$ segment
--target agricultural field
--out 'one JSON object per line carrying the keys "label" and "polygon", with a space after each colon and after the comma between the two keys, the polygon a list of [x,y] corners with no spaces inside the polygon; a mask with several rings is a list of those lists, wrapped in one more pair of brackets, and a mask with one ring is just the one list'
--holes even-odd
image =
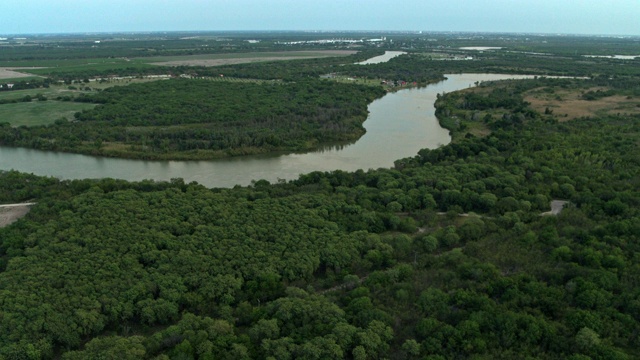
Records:
{"label": "agricultural field", "polygon": [[[16,78],[34,76],[42,76],[59,72],[73,71],[77,72],[86,71],[97,71],[127,69],[146,69],[154,66],[214,66],[261,62],[294,60],[349,56],[358,52],[353,50],[318,50],[314,51],[289,51],[267,52],[227,53],[192,55],[161,56],[129,58],[125,57],[119,58],[62,59],[40,60],[25,60],[1,62],[0,80],[4,78]],[[11,70],[17,68],[21,71]]]}
{"label": "agricultural field", "polygon": [[[91,109],[97,105],[72,101],[75,97],[87,95],[110,87],[127,85],[159,80],[155,79],[134,79],[111,80],[103,82],[94,81],[87,83],[81,82],[73,85],[59,84],[53,84],[46,88],[40,88],[0,92],[0,122],[8,122],[12,127],[25,126],[36,126],[53,124],[57,119],[65,118],[70,121],[74,119],[74,113]],[[30,97],[31,101],[24,101],[24,97]],[[17,101],[14,103],[1,103],[1,102]]]}
{"label": "agricultural field", "polygon": [[238,64],[260,62],[294,60],[295,59],[309,59],[352,55],[358,52],[351,50],[320,50],[318,51],[292,51],[270,52],[237,53],[182,56],[162,57],[139,58],[135,60],[157,65],[168,66],[214,66]]}

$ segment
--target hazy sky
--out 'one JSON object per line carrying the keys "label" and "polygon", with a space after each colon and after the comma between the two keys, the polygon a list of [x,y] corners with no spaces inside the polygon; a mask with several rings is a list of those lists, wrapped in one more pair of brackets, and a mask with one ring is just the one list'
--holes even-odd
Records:
{"label": "hazy sky", "polygon": [[443,31],[520,32],[640,35],[640,0],[528,0],[313,0],[0,0],[0,34],[39,33],[207,30],[410,30]]}

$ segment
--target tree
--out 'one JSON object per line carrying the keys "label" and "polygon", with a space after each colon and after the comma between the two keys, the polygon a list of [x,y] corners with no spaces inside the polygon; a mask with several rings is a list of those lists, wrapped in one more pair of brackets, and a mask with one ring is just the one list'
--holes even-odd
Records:
{"label": "tree", "polygon": [[596,332],[591,329],[587,327],[583,327],[583,328],[579,330],[575,337],[575,341],[578,348],[582,351],[587,352],[591,350],[600,344],[600,340],[599,336]]}
{"label": "tree", "polygon": [[421,348],[419,343],[414,339],[408,339],[403,343],[402,348],[403,352],[410,358],[414,358],[420,355],[420,350]]}
{"label": "tree", "polygon": [[280,330],[276,319],[267,320],[265,319],[260,319],[249,331],[249,335],[251,339],[255,344],[259,345],[263,339],[269,339],[273,340],[279,338]]}
{"label": "tree", "polygon": [[425,234],[419,237],[418,236],[417,242],[422,250],[428,253],[432,253],[433,252],[437,249],[438,245],[438,239],[434,236]]}
{"label": "tree", "polygon": [[111,337],[99,337],[94,339],[87,343],[84,350],[65,353],[61,358],[65,360],[101,359],[108,360],[137,360],[145,357],[145,348],[142,344],[143,338],[139,336],[129,337],[109,336]]}
{"label": "tree", "polygon": [[364,346],[358,345],[352,351],[353,359],[356,360],[365,360],[368,358],[366,348],[365,350]]}

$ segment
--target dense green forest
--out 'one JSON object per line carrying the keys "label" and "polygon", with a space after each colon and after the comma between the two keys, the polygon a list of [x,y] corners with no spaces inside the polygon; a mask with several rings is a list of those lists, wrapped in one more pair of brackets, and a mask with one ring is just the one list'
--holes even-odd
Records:
{"label": "dense green forest", "polygon": [[101,104],[94,109],[77,113],[73,122],[61,120],[52,125],[35,127],[0,127],[0,145],[25,146],[48,150],[74,151],[96,155],[157,159],[201,159],[273,151],[292,151],[309,150],[322,144],[338,141],[357,140],[364,132],[362,125],[368,115],[367,104],[386,93],[382,88],[350,85],[330,81],[310,80],[293,83],[239,83],[186,79],[177,79],[109,88],[98,93],[76,97],[75,101]]}
{"label": "dense green forest", "polygon": [[[8,202],[31,200],[39,202],[25,219],[0,231],[2,242],[0,354],[7,359],[60,357],[64,359],[108,358],[205,359],[211,358],[338,359],[347,358],[438,359],[474,358],[609,359],[637,359],[640,326],[638,238],[640,231],[640,167],[639,148],[640,116],[614,116],[559,123],[545,114],[533,113],[519,121],[495,129],[489,136],[460,138],[456,143],[434,150],[423,150],[415,157],[397,161],[395,169],[307,174],[290,183],[271,185],[261,180],[249,188],[209,189],[177,179],[169,183],[130,183],[110,179],[63,181],[10,172],[2,173],[0,200]],[[553,198],[569,202],[558,216],[541,216]],[[522,104],[507,102],[503,109],[515,112]],[[455,111],[471,111],[467,103]]]}
{"label": "dense green forest", "polygon": [[[638,62],[583,58],[581,54],[634,53],[638,44],[625,39],[552,37],[481,37],[444,34],[391,34],[383,48],[409,52],[384,64],[353,66],[354,59],[383,52],[378,44],[362,45],[362,53],[350,57],[287,61],[215,67],[154,67],[142,64],[50,69],[49,79],[16,81],[16,89],[46,88],[58,80],[90,87],[89,78],[110,75],[181,74],[205,79],[173,79],[74,93],[68,99],[7,97],[5,103],[71,101],[96,104],[95,108],[46,126],[22,127],[0,126],[0,144],[118,156],[150,158],[202,158],[262,151],[307,149],[324,142],[360,137],[369,102],[385,93],[382,87],[341,83],[317,77],[330,74],[426,84],[458,72],[497,72],[581,76],[585,79],[547,78],[478,84],[476,88],[439,95],[435,109],[442,126],[452,131],[453,143],[433,150],[425,149],[387,169],[309,173],[289,182],[256,181],[250,186],[215,190],[182,181],[62,180],[0,169],[0,203],[34,202],[28,215],[0,230],[0,360],[45,359],[393,359],[516,359],[627,360],[640,358],[640,116],[636,105],[640,96]],[[125,35],[87,54],[97,38],[77,43],[64,37],[47,39],[42,46],[7,45],[0,61],[55,61],[65,54],[73,60],[115,52],[119,56],[257,51],[320,47],[312,44],[287,45],[283,40],[315,40],[340,34],[263,34],[259,43],[247,43],[255,34],[226,33],[196,40],[183,33],[135,40]],[[441,55],[469,55],[457,46],[500,45],[510,50],[473,54],[473,61],[436,60]],[[589,116],[568,117],[559,105],[569,98],[575,108],[604,104]],[[553,200],[564,203],[562,212],[549,212]],[[244,82],[220,81],[221,74]]]}

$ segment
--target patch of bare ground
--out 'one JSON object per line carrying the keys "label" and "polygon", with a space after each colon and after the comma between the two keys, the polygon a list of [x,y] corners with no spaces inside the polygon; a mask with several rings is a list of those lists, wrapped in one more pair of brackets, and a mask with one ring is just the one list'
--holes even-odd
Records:
{"label": "patch of bare ground", "polygon": [[560,200],[552,200],[550,204],[551,209],[552,210],[547,212],[541,213],[541,216],[556,215],[560,214],[565,207],[569,202],[568,201]]}
{"label": "patch of bare ground", "polygon": [[255,57],[246,57],[246,55],[235,58],[201,59],[203,58],[185,59],[152,63],[153,65],[170,66],[203,66],[208,67],[249,63],[275,61],[279,61],[301,59],[309,59],[336,56],[345,56],[357,53],[357,51],[345,50],[327,50],[325,51],[312,51],[290,52],[274,53],[273,56],[261,56],[257,53]]}
{"label": "patch of bare ground", "polygon": [[589,89],[556,90],[554,93],[546,93],[539,88],[528,91],[525,95],[524,100],[530,103],[531,108],[543,114],[548,107],[559,121],[566,121],[583,117],[591,117],[603,114],[640,114],[640,98],[630,98],[618,95],[610,96],[595,100],[585,100],[581,97],[583,92],[592,91],[603,90],[603,88],[594,88]]}
{"label": "patch of bare ground", "polygon": [[25,77],[31,77],[36,76],[36,75],[25,73],[19,72],[15,70],[28,69],[40,69],[35,67],[25,68],[14,68],[0,67],[0,79],[9,79]]}
{"label": "patch of bare ground", "polygon": [[21,204],[16,204],[0,205],[0,228],[5,227],[9,225],[23,217],[30,211],[30,207],[34,203],[25,203]]}

